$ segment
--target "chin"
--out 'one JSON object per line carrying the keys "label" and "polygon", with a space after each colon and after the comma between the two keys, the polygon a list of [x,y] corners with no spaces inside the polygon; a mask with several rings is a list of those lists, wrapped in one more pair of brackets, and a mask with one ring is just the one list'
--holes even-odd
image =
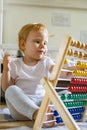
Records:
{"label": "chin", "polygon": [[44,56],[45,55],[41,56],[38,58],[36,59],[40,60],[44,57]]}

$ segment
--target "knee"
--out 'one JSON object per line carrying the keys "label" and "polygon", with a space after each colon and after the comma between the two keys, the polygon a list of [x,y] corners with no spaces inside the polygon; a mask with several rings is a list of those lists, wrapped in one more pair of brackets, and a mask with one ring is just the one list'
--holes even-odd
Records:
{"label": "knee", "polygon": [[13,92],[14,94],[16,90],[17,92],[19,88],[15,85],[11,85],[13,86],[8,87],[5,92],[5,98],[10,97],[13,95]]}

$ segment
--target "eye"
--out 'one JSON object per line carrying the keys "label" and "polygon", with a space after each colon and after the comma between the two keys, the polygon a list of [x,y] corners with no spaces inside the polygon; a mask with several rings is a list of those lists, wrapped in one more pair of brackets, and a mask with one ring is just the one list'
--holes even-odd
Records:
{"label": "eye", "polygon": [[38,41],[34,41],[38,44],[40,44],[40,41],[36,40]]}
{"label": "eye", "polygon": [[47,42],[44,42],[44,45],[47,45]]}

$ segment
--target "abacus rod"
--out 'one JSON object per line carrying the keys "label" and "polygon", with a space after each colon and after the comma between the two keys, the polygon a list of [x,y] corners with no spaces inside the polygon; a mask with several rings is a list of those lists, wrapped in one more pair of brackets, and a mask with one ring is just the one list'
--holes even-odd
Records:
{"label": "abacus rod", "polygon": [[66,69],[61,69],[61,71],[68,72],[72,73],[74,71]]}

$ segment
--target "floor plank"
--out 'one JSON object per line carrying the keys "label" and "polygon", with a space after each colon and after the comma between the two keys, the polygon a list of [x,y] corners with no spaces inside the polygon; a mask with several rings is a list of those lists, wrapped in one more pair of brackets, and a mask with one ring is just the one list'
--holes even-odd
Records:
{"label": "floor plank", "polygon": [[[32,121],[10,121],[4,120],[6,121],[1,120],[3,121],[0,120],[0,129],[3,130],[33,130],[33,127],[32,129],[34,122]],[[67,126],[56,126],[58,127],[51,128],[49,129],[51,130],[59,130],[57,129],[62,130],[69,130],[65,127]],[[79,125],[81,129],[82,130],[87,130],[87,122],[83,123],[79,123],[81,124]],[[6,104],[1,104],[0,107],[2,109],[7,107]],[[43,129],[43,128],[41,130],[50,130],[48,129],[47,128]]]}
{"label": "floor plank", "polygon": [[32,121],[17,121],[15,122],[0,122],[0,129],[3,128],[1,129],[13,128],[17,127],[26,126],[33,127],[34,122]]}
{"label": "floor plank", "polygon": [[7,107],[7,106],[5,103],[1,103],[0,106],[1,109]]}
{"label": "floor plank", "polygon": [[[0,116],[0,129],[14,128],[16,127],[27,126],[32,127],[34,123],[35,122],[28,120],[30,121],[9,121],[5,119],[4,120],[4,115],[2,113]],[[8,108],[7,107],[5,103],[1,103],[3,104],[0,104],[0,109]]]}

